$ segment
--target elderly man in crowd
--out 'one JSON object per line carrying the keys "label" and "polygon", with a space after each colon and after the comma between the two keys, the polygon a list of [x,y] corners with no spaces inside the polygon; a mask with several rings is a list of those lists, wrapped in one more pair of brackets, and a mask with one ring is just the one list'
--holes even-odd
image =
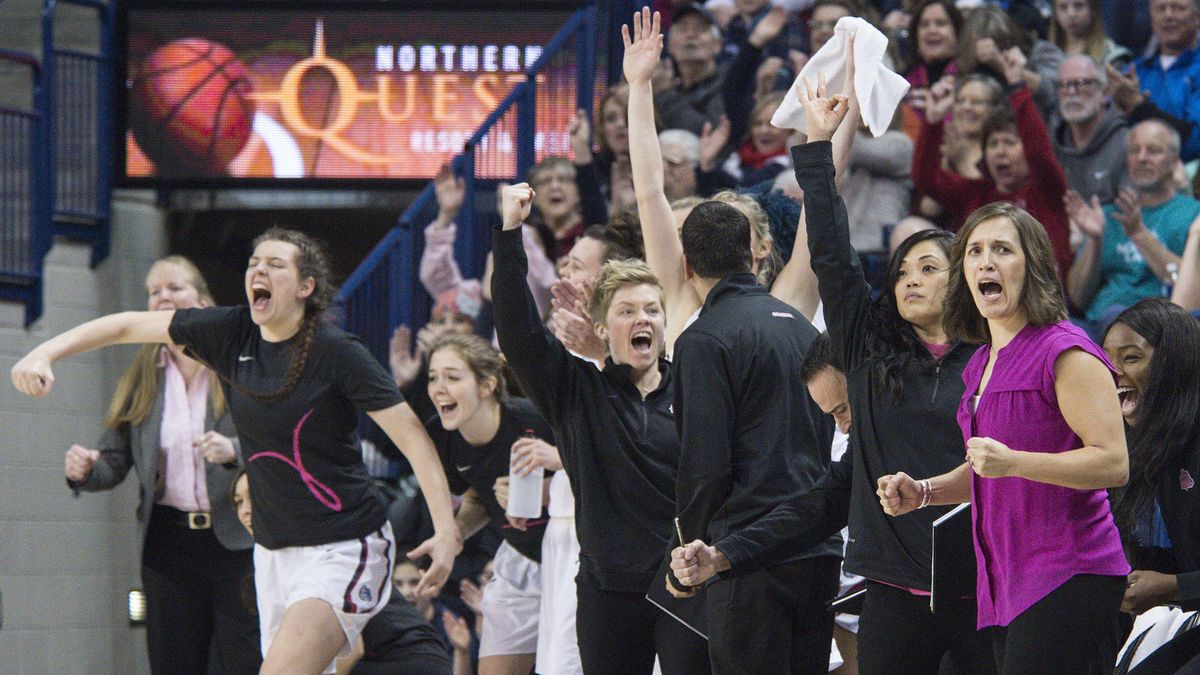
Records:
{"label": "elderly man in crowd", "polygon": [[1125,151],[1129,132],[1125,118],[1109,106],[1105,91],[1108,81],[1105,73],[1096,62],[1086,55],[1077,55],[1066,58],[1059,70],[1057,81],[1058,95],[1058,111],[1051,119],[1051,133],[1055,154],[1064,170],[1070,187],[1086,199],[1096,196],[1103,205],[1112,202],[1119,193],[1125,170]]}
{"label": "elderly man in crowd", "polygon": [[1074,191],[1067,194],[1068,213],[1087,237],[1069,271],[1067,288],[1070,299],[1076,308],[1083,310],[1089,332],[1095,337],[1119,313],[1139,300],[1161,294],[1164,286],[1174,286],[1190,226],[1200,215],[1200,202],[1177,192],[1173,176],[1180,154],[1180,136],[1174,128],[1160,120],[1152,119],[1137,124],[1130,133],[1126,158],[1126,169],[1133,187],[1124,189],[1113,204],[1102,208],[1094,195],[1088,204]]}

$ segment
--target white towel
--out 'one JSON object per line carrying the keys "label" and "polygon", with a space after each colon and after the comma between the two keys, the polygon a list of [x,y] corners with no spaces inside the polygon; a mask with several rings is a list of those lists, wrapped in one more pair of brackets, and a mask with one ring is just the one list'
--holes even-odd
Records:
{"label": "white towel", "polygon": [[[908,91],[909,85],[906,79],[883,64],[888,41],[886,37],[869,23],[859,17],[842,17],[836,25],[834,35],[803,67],[797,78],[807,77],[815,86],[819,72],[825,73],[827,93],[840,93],[844,86],[849,36],[855,35],[855,87],[863,119],[874,137],[878,137],[888,129],[896,109]],[[806,132],[806,116],[792,86],[771,119],[772,126]]]}

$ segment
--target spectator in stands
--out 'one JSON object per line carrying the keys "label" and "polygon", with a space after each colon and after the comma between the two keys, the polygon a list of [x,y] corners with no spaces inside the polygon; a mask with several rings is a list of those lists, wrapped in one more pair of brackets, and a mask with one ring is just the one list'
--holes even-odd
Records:
{"label": "spectator in stands", "polygon": [[912,140],[899,129],[900,116],[898,112],[893,118],[893,125],[879,137],[875,137],[863,126],[858,129],[850,152],[847,170],[841,189],[848,215],[851,233],[851,245],[859,252],[881,251],[888,246],[884,238],[885,228],[895,224],[907,215],[912,192],[912,183],[910,177],[914,147]]}
{"label": "spectator in stands", "polygon": [[950,95],[931,89],[926,118],[914,154],[913,178],[916,189],[928,194],[946,209],[950,218],[950,230],[957,230],[974,209],[994,201],[1008,201],[1022,205],[1045,226],[1053,248],[1060,277],[1065,277],[1072,257],[1069,241],[1069,225],[1062,199],[1067,189],[1065,177],[1054,155],[1048,134],[1024,80],[1024,61],[1010,51],[1003,59],[1006,80],[1012,89],[1009,99],[1013,109],[1004,108],[992,114],[983,125],[982,140],[986,173],[981,179],[969,180],[941,168],[937,150],[942,141],[945,126],[942,121],[952,104]]}
{"label": "spectator in stands", "polygon": [[576,180],[585,221],[592,223],[604,223],[604,216],[610,212],[610,205],[623,203],[631,189],[622,190],[623,185],[629,182],[628,138],[626,129],[628,88],[623,84],[614,84],[608,88],[600,102],[599,115],[598,153],[592,153],[593,136],[591,120],[587,111],[578,110],[568,129],[576,168]]}
{"label": "spectator in stands", "polygon": [[789,50],[797,50],[803,47],[804,32],[798,15],[791,17],[785,8],[766,0],[735,0],[734,4],[735,14],[724,27],[725,44],[724,49],[725,60],[733,60],[738,56],[759,24],[774,12],[782,15],[786,25],[782,31],[778,31],[767,43],[758,46],[766,57],[787,58]]}
{"label": "spectator in stands", "polygon": [[[700,132],[702,143],[701,157],[708,155],[712,157],[711,163],[716,166],[738,149],[737,145],[753,125],[752,118],[756,102],[778,89],[785,88],[793,75],[784,65],[785,61],[777,56],[769,55],[765,48],[786,26],[787,14],[781,7],[775,7],[756,23],[745,44],[739,49],[737,57],[730,63],[725,75],[722,92],[724,116],[705,125]],[[701,189],[702,194],[709,194],[716,189]]]}
{"label": "spectator in stands", "polygon": [[578,355],[602,363],[608,353],[602,341],[596,334],[593,321],[589,311],[594,285],[604,263],[610,260],[624,260],[635,256],[636,249],[627,243],[619,232],[610,227],[592,226],[585,233],[579,244],[568,257],[562,269],[561,279],[552,288],[553,297],[552,302],[553,312],[547,325],[557,338]]}
{"label": "spectator in stands", "polygon": [[1102,18],[1100,0],[1054,0],[1052,7],[1052,20],[1049,27],[1049,40],[1063,51],[1066,56],[1088,56],[1097,64],[1111,64],[1118,68],[1123,68],[1132,59],[1132,55],[1128,49],[1115,43],[1105,34]]}
{"label": "spectator in stands", "polygon": [[1178,277],[1175,281],[1171,300],[1190,312],[1196,312],[1200,317],[1200,270],[1200,224],[1192,223],[1180,266]]}
{"label": "spectator in stands", "polygon": [[[1137,614],[1162,604],[1180,605],[1185,612],[1200,608],[1200,536],[1195,515],[1199,491],[1194,489],[1195,476],[1200,472],[1200,366],[1200,322],[1165,299],[1155,298],[1141,301],[1118,316],[1105,332],[1104,347],[1119,376],[1118,392],[1125,418],[1130,458],[1130,482],[1113,496],[1113,513],[1126,542],[1134,570],[1130,574],[1121,610]],[[1161,648],[1138,666],[1138,672],[1193,672],[1183,664],[1196,656],[1195,646],[1177,653]]]}
{"label": "spectator in stands", "polygon": [[791,166],[787,150],[788,130],[778,128],[771,124],[771,118],[784,97],[784,92],[773,92],[756,101],[751,111],[748,128],[733,152],[723,164],[717,165],[718,156],[714,153],[724,147],[733,125],[725,123],[719,124],[714,128],[707,126],[701,144],[699,192],[706,195],[714,193],[720,189],[730,189],[749,186],[772,180]]}
{"label": "spectator in stands", "polygon": [[[533,225],[543,224],[553,233],[559,259],[567,255],[574,244],[582,235],[588,223],[581,209],[580,195],[576,182],[576,167],[564,157],[551,156],[545,158],[529,170],[528,179],[531,185],[536,185],[538,201],[535,205],[536,213]],[[595,214],[602,222],[607,219],[606,214]]]}
{"label": "spectator in stands", "polygon": [[[261,665],[257,621],[237,602],[240,581],[253,570],[251,537],[237,525],[228,493],[239,461],[237,436],[217,377],[200,362],[186,356],[182,347],[157,344],[142,346],[117,385],[105,422],[106,431],[94,449],[74,444],[65,455],[66,480],[71,489],[92,492],[114,489],[133,468],[139,484],[140,503],[137,512],[141,536],[141,578],[147,601],[147,645],[151,670],[154,674],[219,672],[254,673]],[[147,309],[162,310],[212,306],[213,302],[207,283],[191,261],[178,255],[155,261],[146,277]]]}
{"label": "spectator in stands", "polygon": [[[484,289],[478,279],[464,279],[454,254],[457,231],[455,220],[462,208],[465,195],[465,184],[462,178],[456,177],[448,164],[440,170],[434,180],[438,213],[435,220],[424,229],[424,248],[419,266],[419,277],[426,291],[437,301],[451,291],[461,291],[466,294],[457,306],[466,311],[460,313],[459,319],[477,318],[479,310],[470,311],[475,305],[466,299],[480,297]],[[530,261],[530,285],[540,309],[544,312],[549,308],[550,288],[556,278],[554,264],[546,255],[536,230],[531,226],[524,229],[522,233],[527,255]]]}
{"label": "spectator in stands", "polygon": [[1007,62],[1014,59],[1018,64],[1022,82],[1028,87],[1045,120],[1055,108],[1057,100],[1055,82],[1064,54],[1058,47],[1026,31],[1000,5],[986,4],[972,11],[967,17],[960,36],[957,61],[960,73],[986,72],[1001,81],[1016,85],[1006,74]]}
{"label": "spectator in stands", "polygon": [[[700,135],[706,122],[715,124],[724,112],[722,92],[727,66],[719,66],[717,60],[721,47],[721,34],[714,17],[698,3],[693,2],[676,9],[666,47],[676,72],[664,74],[662,67],[656,74],[654,94],[660,122],[664,128],[683,128]],[[534,184],[535,191],[540,194],[541,190]]]}
{"label": "spectator in stands", "polygon": [[954,75],[957,69],[955,61],[963,19],[953,0],[922,0],[912,14],[913,36],[910,45],[909,65],[905,75],[911,86],[907,100],[908,104],[916,111],[920,120],[924,120],[924,108],[928,99],[927,90],[946,75]]}
{"label": "spectator in stands", "polygon": [[1067,288],[1072,303],[1083,312],[1089,330],[1095,337],[1119,313],[1143,298],[1161,295],[1164,285],[1173,286],[1191,225],[1200,221],[1200,201],[1178,193],[1173,180],[1174,169],[1179,159],[1180,140],[1177,131],[1160,120],[1147,120],[1136,125],[1130,133],[1127,155],[1127,171],[1133,187],[1122,191],[1113,204],[1102,208],[1095,196],[1088,204],[1076,193],[1068,194],[1067,203],[1071,218],[1086,235],[1086,241],[1071,267]]}
{"label": "spectator in stands", "polygon": [[[1003,87],[992,76],[981,73],[972,73],[960,78],[950,78],[934,84],[930,90],[937,98],[949,91],[953,92],[952,116],[947,119],[945,140],[939,147],[943,168],[966,179],[979,179],[983,177],[983,159],[982,134],[984,121],[993,113],[1006,106]],[[933,199],[918,188],[916,195],[916,209],[922,215],[936,220],[950,228],[954,226],[944,208]]]}
{"label": "spectator in stands", "polygon": [[472,661],[472,652],[477,649],[478,637],[464,618],[456,614],[440,602],[427,595],[417,593],[417,586],[421,577],[425,570],[405,555],[399,555],[393,569],[392,580],[395,589],[404,600],[416,609],[420,616],[432,627],[439,639],[445,652],[453,661],[453,675],[470,675],[475,672]]}
{"label": "spectator in stands", "polygon": [[666,129],[659,134],[659,143],[662,151],[664,175],[664,186],[668,199],[673,202],[696,194],[698,183],[698,172],[701,146],[700,139],[690,131],[679,129]]}
{"label": "spectator in stands", "polygon": [[[1050,128],[1055,155],[1063,168],[1069,187],[1087,199],[1096,196],[1102,204],[1110,203],[1119,193],[1125,173],[1125,150],[1129,133],[1125,118],[1108,105],[1106,73],[1089,55],[1073,55],[1066,58],[1060,68],[1056,83],[1059,101],[1057,114],[1051,117]],[[1065,2],[1082,2],[1082,0],[1061,0]]]}
{"label": "spectator in stands", "polygon": [[[1113,98],[1117,105],[1128,117],[1140,119],[1153,114],[1169,116],[1184,140],[1180,154],[1185,163],[1200,156],[1200,132],[1195,128],[1200,121],[1200,61],[1196,57],[1197,32],[1200,28],[1200,10],[1194,0],[1150,0],[1151,27],[1158,44],[1158,51],[1135,61],[1136,69],[1126,74],[1110,68],[1108,74],[1113,83]],[[1139,109],[1148,105],[1158,110],[1148,114]]]}

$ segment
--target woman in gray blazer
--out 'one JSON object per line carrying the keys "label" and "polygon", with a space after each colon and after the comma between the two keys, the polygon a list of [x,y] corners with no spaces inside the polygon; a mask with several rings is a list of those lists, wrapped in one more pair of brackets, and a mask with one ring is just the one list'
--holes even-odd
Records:
{"label": "woman in gray blazer", "polygon": [[[106,430],[96,449],[74,444],[65,455],[66,482],[75,490],[96,491],[112,489],[134,468],[142,496],[137,516],[143,533],[142,580],[147,602],[147,638],[151,670],[155,673],[255,673],[261,664],[258,623],[239,602],[239,583],[252,572],[252,539],[238,521],[229,496],[239,459],[237,439],[222,391],[213,373],[175,346],[145,344],[119,382],[106,418]],[[179,255],[157,260],[147,275],[148,310],[165,310],[213,305],[208,287],[195,265]]]}

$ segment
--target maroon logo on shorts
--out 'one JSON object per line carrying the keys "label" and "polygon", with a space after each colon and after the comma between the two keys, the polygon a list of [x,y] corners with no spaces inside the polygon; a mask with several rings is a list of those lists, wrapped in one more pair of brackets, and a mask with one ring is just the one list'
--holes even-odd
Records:
{"label": "maroon logo on shorts", "polygon": [[1185,469],[1180,469],[1179,479],[1181,489],[1188,492],[1195,484],[1193,479],[1189,472]]}

